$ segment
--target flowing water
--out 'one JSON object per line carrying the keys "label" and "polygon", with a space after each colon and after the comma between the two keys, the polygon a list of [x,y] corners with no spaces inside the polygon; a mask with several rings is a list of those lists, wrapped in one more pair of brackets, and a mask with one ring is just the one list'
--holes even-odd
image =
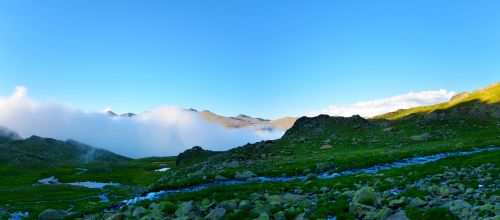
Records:
{"label": "flowing water", "polygon": [[[414,165],[418,165],[436,161],[448,157],[460,155],[467,155],[487,151],[499,150],[500,147],[491,147],[487,148],[483,148],[470,151],[453,152],[434,154],[436,155],[414,157],[395,162],[377,165],[367,168],[349,170],[336,173],[326,172],[317,177],[321,179],[328,179],[347,175],[363,173],[375,173],[382,170],[386,170],[395,168],[399,168]],[[123,201],[122,205],[133,204],[143,200],[150,200],[162,198],[170,194],[186,192],[194,192],[215,186],[232,185],[260,182],[289,182],[295,180],[301,180],[305,178],[305,176],[294,176],[290,177],[257,177],[246,180],[238,180],[230,179],[232,180],[215,181],[195,186],[172,190],[164,190],[156,192],[150,192],[145,196],[141,196],[126,200]]]}

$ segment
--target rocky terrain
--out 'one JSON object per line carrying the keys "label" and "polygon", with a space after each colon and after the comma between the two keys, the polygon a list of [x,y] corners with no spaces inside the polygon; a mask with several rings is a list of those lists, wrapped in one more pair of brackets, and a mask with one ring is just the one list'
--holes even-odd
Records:
{"label": "rocky terrain", "polygon": [[[197,146],[174,157],[147,158],[132,160],[104,152],[103,161],[117,159],[118,163],[86,164],[76,157],[92,147],[72,141],[60,141],[35,137],[17,141],[14,133],[5,131],[0,146],[19,155],[14,161],[36,161],[41,170],[21,170],[22,166],[0,168],[5,178],[0,179],[0,217],[39,219],[107,219],[111,220],[130,219],[388,219],[499,219],[500,213],[500,166],[500,84],[496,83],[483,89],[457,95],[447,103],[397,111],[368,119],[359,116],[345,117],[333,117],[325,115],[298,118],[281,139],[251,143],[225,151],[210,151]],[[68,185],[39,185],[38,180],[53,177],[64,183],[87,181],[114,182],[99,189],[90,189]],[[230,126],[271,122],[244,116],[229,119],[244,123]],[[69,157],[69,162],[53,167],[40,166],[45,161],[60,160]],[[37,151],[46,148],[52,153],[30,154],[30,148]],[[32,200],[26,195],[37,195]],[[57,155],[53,159],[46,155]],[[1,156],[2,160],[13,160]]]}

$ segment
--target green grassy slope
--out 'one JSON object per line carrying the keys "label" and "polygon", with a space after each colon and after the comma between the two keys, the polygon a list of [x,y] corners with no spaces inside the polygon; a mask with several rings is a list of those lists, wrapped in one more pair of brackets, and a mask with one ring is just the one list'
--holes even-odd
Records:
{"label": "green grassy slope", "polygon": [[339,171],[355,168],[367,167],[372,165],[394,161],[419,155],[427,155],[443,152],[469,150],[474,148],[492,146],[500,146],[499,105],[498,100],[500,96],[499,84],[497,83],[476,92],[461,100],[456,100],[445,109],[426,112],[419,110],[427,107],[411,109],[407,111],[415,114],[389,120],[382,116],[372,119],[365,119],[358,116],[348,117],[332,117],[324,115],[312,118],[302,117],[285,134],[281,139],[273,141],[264,141],[239,147],[213,155],[200,155],[197,163],[181,164],[167,173],[165,177],[151,186],[149,190],[176,188],[211,181],[218,176],[233,178],[236,172],[251,171],[260,176],[282,176],[305,175],[309,173],[319,173],[327,171]]}
{"label": "green grassy slope", "polygon": [[[485,104],[492,105],[500,103],[500,83],[496,82],[482,89],[477,90],[472,93],[461,93],[457,95],[448,102],[438,104],[429,106],[418,107],[409,109],[404,109],[384,114],[375,117],[373,118],[380,119],[388,119],[392,120],[407,116],[413,114],[428,114],[435,111],[449,109],[453,107],[460,106],[464,106],[475,107],[470,105],[482,106],[480,104]],[[497,108],[497,114],[498,112],[498,106]]]}

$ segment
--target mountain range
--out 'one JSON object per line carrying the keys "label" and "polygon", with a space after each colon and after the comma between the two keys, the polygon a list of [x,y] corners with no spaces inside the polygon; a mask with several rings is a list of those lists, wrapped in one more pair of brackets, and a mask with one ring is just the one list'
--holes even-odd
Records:
{"label": "mountain range", "polygon": [[[285,117],[274,120],[265,119],[261,118],[256,118],[246,115],[242,114],[232,117],[228,117],[219,115],[212,112],[208,110],[198,111],[192,108],[185,110],[197,113],[200,117],[209,122],[216,123],[221,125],[227,128],[250,128],[258,130],[262,129],[266,130],[270,128],[277,128],[284,131],[288,130],[298,118],[296,117]],[[116,114],[115,112],[108,110],[107,112],[110,116],[133,117],[137,115],[133,113]]]}

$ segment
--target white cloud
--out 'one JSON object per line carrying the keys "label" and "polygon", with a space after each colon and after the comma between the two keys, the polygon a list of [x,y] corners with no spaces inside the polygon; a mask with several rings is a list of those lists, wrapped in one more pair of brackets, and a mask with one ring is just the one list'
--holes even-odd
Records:
{"label": "white cloud", "polygon": [[400,109],[405,109],[419,106],[430,105],[448,101],[452,96],[456,94],[455,92],[442,89],[436,91],[412,92],[406,94],[385,98],[367,101],[365,101],[347,105],[331,105],[324,109],[311,112],[308,116],[316,116],[320,114],[325,114],[333,116],[350,116],[358,114],[364,117],[371,117]]}
{"label": "white cloud", "polygon": [[24,138],[34,135],[59,139],[63,140],[72,139],[109,150],[116,153],[131,157],[136,157],[174,155],[196,145],[213,150],[224,150],[250,142],[280,138],[284,132],[276,129],[269,130],[244,128],[236,129],[228,129],[216,124],[207,122],[195,113],[181,109],[175,106],[161,106],[134,117],[111,117],[107,114],[102,112],[85,112],[69,105],[56,102],[41,103],[30,99],[27,95],[27,89],[23,87],[17,87],[10,97],[0,98],[0,126],[4,126],[18,132]]}

